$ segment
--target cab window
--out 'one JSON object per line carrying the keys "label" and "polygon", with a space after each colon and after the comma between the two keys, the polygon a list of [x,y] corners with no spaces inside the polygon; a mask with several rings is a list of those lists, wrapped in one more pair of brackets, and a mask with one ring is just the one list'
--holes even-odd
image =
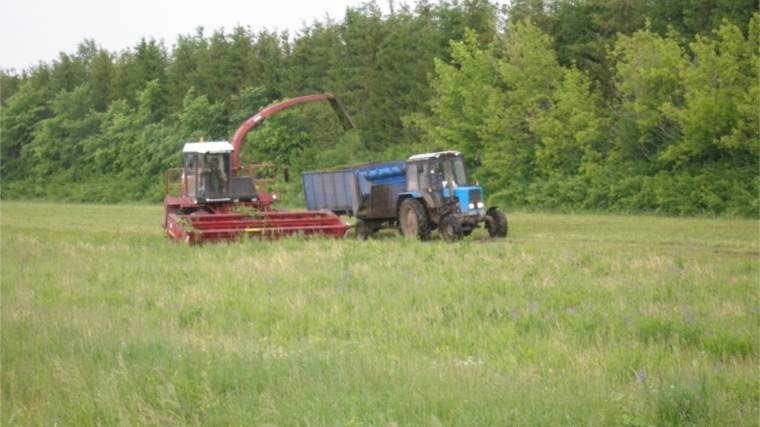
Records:
{"label": "cab window", "polygon": [[407,164],[407,169],[406,173],[407,177],[407,191],[419,191],[418,182],[419,182],[418,175],[418,167],[417,163]]}

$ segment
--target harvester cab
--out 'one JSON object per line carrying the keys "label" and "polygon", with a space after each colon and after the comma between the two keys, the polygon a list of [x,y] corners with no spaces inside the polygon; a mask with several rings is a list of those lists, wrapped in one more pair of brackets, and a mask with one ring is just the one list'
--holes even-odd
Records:
{"label": "harvester cab", "polygon": [[198,203],[245,202],[257,200],[258,195],[251,177],[247,176],[236,177],[231,174],[231,155],[234,150],[232,145],[228,142],[206,142],[186,143],[183,149],[184,164],[183,175],[183,196],[192,198]]}

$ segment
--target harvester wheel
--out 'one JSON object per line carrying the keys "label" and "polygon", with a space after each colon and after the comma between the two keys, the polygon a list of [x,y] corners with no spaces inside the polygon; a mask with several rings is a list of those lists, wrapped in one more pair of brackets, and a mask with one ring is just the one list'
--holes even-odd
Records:
{"label": "harvester wheel", "polygon": [[503,212],[497,209],[492,209],[487,213],[492,219],[491,221],[487,222],[486,227],[488,231],[490,237],[498,237],[502,238],[507,236],[508,232],[508,224],[506,216]]}
{"label": "harvester wheel", "polygon": [[402,201],[399,211],[399,222],[402,233],[405,238],[415,237],[423,241],[428,240],[430,232],[430,222],[428,214],[423,205],[417,199],[409,198]]}
{"label": "harvester wheel", "polygon": [[368,223],[358,218],[355,225],[356,236],[358,240],[366,241],[371,236],[372,230]]}
{"label": "harvester wheel", "polygon": [[458,218],[453,215],[446,215],[441,221],[439,228],[441,236],[448,242],[453,242],[459,240],[463,237],[463,230],[462,225]]}

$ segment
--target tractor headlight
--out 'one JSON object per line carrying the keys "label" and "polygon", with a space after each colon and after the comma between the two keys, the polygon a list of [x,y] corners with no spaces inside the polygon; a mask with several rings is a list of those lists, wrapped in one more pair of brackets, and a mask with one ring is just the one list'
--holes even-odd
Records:
{"label": "tractor headlight", "polygon": [[474,210],[475,208],[475,204],[473,203],[469,203],[468,207],[469,207],[470,210]]}
{"label": "tractor headlight", "polygon": [[477,208],[482,209],[484,206],[483,202],[478,202],[477,204]]}

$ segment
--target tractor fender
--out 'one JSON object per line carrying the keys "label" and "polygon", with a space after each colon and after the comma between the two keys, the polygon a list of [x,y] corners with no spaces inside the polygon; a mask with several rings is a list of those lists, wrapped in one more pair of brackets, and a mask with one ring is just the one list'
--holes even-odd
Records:
{"label": "tractor fender", "polygon": [[395,207],[396,213],[397,218],[398,216],[400,207],[404,200],[411,198],[420,199],[421,197],[420,193],[416,191],[412,192],[408,192],[400,193],[396,201],[396,205]]}

